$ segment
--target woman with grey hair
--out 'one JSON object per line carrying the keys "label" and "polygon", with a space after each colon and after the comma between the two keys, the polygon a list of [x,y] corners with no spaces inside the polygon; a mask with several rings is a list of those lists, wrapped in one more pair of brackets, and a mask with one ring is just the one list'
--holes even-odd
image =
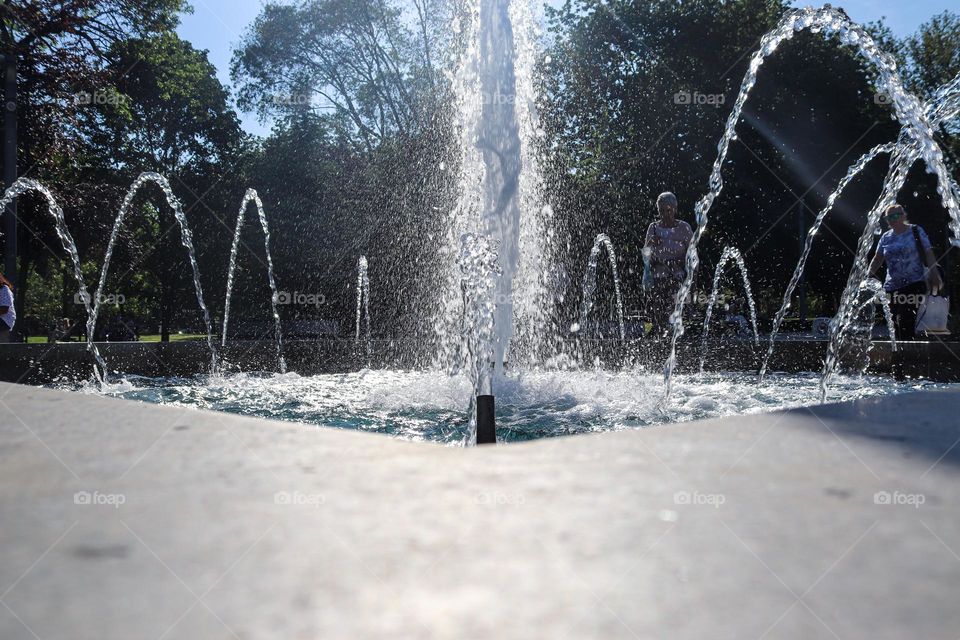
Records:
{"label": "woman with grey hair", "polygon": [[677,220],[678,201],[675,195],[669,191],[659,194],[656,204],[660,219],[650,224],[647,230],[643,252],[645,265],[649,272],[649,282],[644,284],[647,289],[648,309],[653,325],[653,333],[658,336],[664,335],[669,328],[669,317],[676,303],[676,295],[686,275],[685,257],[693,232],[689,224],[682,220]]}

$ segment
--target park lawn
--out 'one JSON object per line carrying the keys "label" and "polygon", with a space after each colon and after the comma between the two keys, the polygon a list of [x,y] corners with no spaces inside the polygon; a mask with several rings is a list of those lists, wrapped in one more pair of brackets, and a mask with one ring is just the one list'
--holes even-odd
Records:
{"label": "park lawn", "polygon": [[[171,342],[206,339],[206,334],[171,334],[170,339]],[[47,336],[28,336],[26,342],[29,344],[40,344],[47,343]],[[160,342],[160,334],[152,334],[150,335],[140,335],[140,342]]]}
{"label": "park lawn", "polygon": [[[208,336],[205,334],[170,334],[170,342],[193,340],[205,340]],[[140,342],[160,342],[160,334],[151,334],[149,335],[140,335]]]}

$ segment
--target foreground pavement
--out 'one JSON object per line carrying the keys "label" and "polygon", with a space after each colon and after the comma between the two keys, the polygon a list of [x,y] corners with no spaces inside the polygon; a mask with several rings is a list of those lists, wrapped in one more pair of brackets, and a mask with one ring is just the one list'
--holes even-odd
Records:
{"label": "foreground pavement", "polygon": [[816,408],[469,450],[403,442],[380,436],[0,384],[0,639],[312,638],[958,638],[960,624],[960,392],[937,391]]}

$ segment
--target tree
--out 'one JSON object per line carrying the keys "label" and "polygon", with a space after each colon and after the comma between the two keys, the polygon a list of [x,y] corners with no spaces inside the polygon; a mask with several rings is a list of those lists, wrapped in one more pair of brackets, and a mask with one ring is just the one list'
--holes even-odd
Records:
{"label": "tree", "polygon": [[908,60],[908,77],[911,87],[925,97],[930,97],[936,89],[958,76],[960,72],[960,18],[957,14],[947,11],[935,16],[921,26],[916,33],[903,40],[902,49]]}
{"label": "tree", "polygon": [[433,55],[442,31],[432,27],[442,12],[431,10],[431,0],[416,0],[414,21],[419,28],[416,33],[405,26],[401,9],[387,0],[306,0],[294,5],[268,3],[246,34],[232,61],[232,78],[239,86],[239,103],[242,108],[256,109],[262,114],[288,114],[305,105],[320,113],[330,113],[335,132],[367,151],[394,135],[406,135],[424,128],[436,105],[437,75]]}
{"label": "tree", "polygon": [[[89,146],[108,172],[129,183],[142,171],[152,170],[163,174],[180,195],[186,209],[195,211],[190,221],[195,234],[221,239],[225,236],[223,227],[232,223],[222,200],[211,197],[211,190],[224,182],[242,194],[239,176],[214,176],[225,169],[241,151],[242,138],[238,118],[229,104],[229,94],[217,79],[216,70],[205,55],[171,32],[150,39],[129,39],[115,44],[110,53],[107,71],[118,78],[115,88],[117,100],[107,101],[86,113]],[[125,224],[136,225],[138,216],[148,218],[147,228],[140,228],[138,240],[127,234],[125,239],[146,252],[128,253],[128,258],[139,260],[151,277],[148,284],[159,293],[159,314],[162,339],[167,340],[176,309],[195,309],[191,269],[183,254],[176,222],[163,197],[150,186],[153,205],[146,206],[146,196],[139,196],[137,208]],[[230,197],[218,191],[217,197]]]}
{"label": "tree", "polygon": [[[82,97],[89,96],[92,102],[113,95],[112,83],[115,79],[105,69],[111,47],[132,35],[143,37],[171,29],[178,23],[177,12],[189,9],[185,0],[7,0],[0,4],[0,48],[5,55],[15,57],[18,63],[18,106],[16,114],[19,120],[18,153],[20,173],[51,183],[62,178],[76,178],[82,144],[77,130],[79,114],[87,105]],[[48,258],[60,259],[59,246],[41,202],[28,197],[17,211],[22,241],[18,244],[20,268],[16,305],[23,310],[30,282],[26,276],[34,264],[45,267]],[[102,202],[94,198],[73,202],[82,210],[99,210]],[[79,195],[93,191],[81,189]]]}

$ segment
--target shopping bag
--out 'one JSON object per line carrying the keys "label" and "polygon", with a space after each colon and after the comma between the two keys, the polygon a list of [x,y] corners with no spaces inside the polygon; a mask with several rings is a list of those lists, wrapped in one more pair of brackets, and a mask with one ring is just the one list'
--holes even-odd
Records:
{"label": "shopping bag", "polygon": [[937,295],[926,295],[918,310],[915,331],[930,334],[949,334],[947,326],[949,315],[949,298]]}

